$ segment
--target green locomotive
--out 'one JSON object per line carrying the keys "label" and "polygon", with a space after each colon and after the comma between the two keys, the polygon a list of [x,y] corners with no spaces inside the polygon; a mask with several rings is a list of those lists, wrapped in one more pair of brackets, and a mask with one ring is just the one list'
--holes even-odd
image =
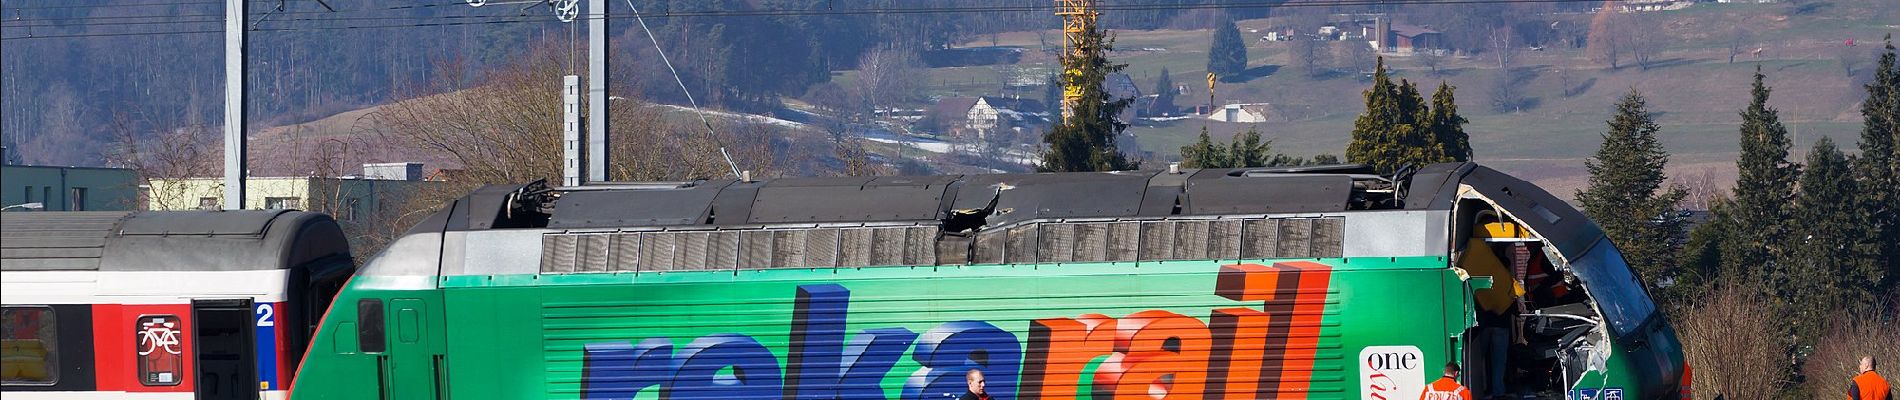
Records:
{"label": "green locomotive", "polygon": [[[1439,164],[1393,177],[1352,166],[1299,168],[899,177],[801,178],[548,188],[540,185],[483,188],[432,216],[367,264],[335,300],[292,384],[293,399],[521,399],[719,398],[940,399],[965,394],[967,371],[980,370],[993,398],[1415,399],[1448,362],[1465,366],[1464,384],[1475,390],[1541,398],[1652,399],[1684,397],[1687,373],[1679,342],[1613,244],[1585,216],[1536,186],[1475,164]],[[1507,319],[1481,319],[1483,298],[1500,293],[1513,304]],[[1526,344],[1497,345],[1479,331],[1507,327]],[[1481,264],[1507,273],[1477,273]]]}

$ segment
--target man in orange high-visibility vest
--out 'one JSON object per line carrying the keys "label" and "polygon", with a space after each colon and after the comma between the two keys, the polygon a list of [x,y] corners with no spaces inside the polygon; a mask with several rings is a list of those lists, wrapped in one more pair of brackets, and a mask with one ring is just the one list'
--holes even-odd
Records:
{"label": "man in orange high-visibility vest", "polygon": [[1875,372],[1876,366],[1876,360],[1871,356],[1864,356],[1860,361],[1859,369],[1860,373],[1853,378],[1848,389],[1848,399],[1853,400],[1891,400],[1890,386],[1884,377]]}
{"label": "man in orange high-visibility vest", "polygon": [[1420,400],[1473,400],[1470,390],[1457,381],[1460,373],[1459,366],[1455,363],[1447,363],[1444,368],[1444,375],[1439,379],[1429,384],[1421,395]]}

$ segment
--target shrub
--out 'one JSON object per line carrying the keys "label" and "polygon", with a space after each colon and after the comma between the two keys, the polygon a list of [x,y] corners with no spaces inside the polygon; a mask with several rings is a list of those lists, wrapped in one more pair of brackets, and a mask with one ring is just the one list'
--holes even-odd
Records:
{"label": "shrub", "polygon": [[1760,295],[1761,291],[1745,284],[1730,283],[1719,286],[1682,311],[1676,320],[1686,359],[1693,370],[1692,388],[1697,399],[1710,399],[1723,394],[1727,399],[1769,398],[1787,386],[1786,340],[1780,336],[1775,314],[1770,302]]}
{"label": "shrub", "polygon": [[[1861,356],[1872,355],[1885,366],[1900,365],[1895,363],[1900,361],[1900,324],[1893,320],[1899,310],[1889,307],[1883,312],[1861,312],[1851,316],[1843,316],[1832,321],[1827,332],[1817,341],[1812,353],[1807,357],[1801,370],[1806,379],[1803,388],[1813,399],[1843,398],[1849,380],[1858,373],[1858,363]],[[1892,384],[1895,368],[1880,368]]]}

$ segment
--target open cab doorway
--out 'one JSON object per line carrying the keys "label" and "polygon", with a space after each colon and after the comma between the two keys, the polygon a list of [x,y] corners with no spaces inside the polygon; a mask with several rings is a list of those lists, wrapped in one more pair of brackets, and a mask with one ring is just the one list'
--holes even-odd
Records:
{"label": "open cab doorway", "polygon": [[1455,211],[1453,261],[1460,274],[1470,277],[1467,328],[1461,338],[1465,383],[1479,399],[1604,399],[1675,398],[1684,368],[1679,343],[1618,250],[1592,222],[1566,205],[1542,206],[1547,202],[1561,202],[1543,193],[1513,193],[1508,182],[1489,186],[1481,182],[1461,188]]}

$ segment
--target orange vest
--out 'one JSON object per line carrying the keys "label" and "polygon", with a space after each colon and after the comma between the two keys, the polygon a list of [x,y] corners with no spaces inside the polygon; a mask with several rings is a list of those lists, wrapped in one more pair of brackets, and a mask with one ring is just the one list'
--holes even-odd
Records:
{"label": "orange vest", "polygon": [[1447,376],[1429,384],[1421,395],[1420,400],[1472,400],[1473,398],[1470,391],[1451,377]]}
{"label": "orange vest", "polygon": [[1850,400],[1890,400],[1890,388],[1887,381],[1878,374],[1872,371],[1868,371],[1854,377],[1850,386],[1848,395]]}

